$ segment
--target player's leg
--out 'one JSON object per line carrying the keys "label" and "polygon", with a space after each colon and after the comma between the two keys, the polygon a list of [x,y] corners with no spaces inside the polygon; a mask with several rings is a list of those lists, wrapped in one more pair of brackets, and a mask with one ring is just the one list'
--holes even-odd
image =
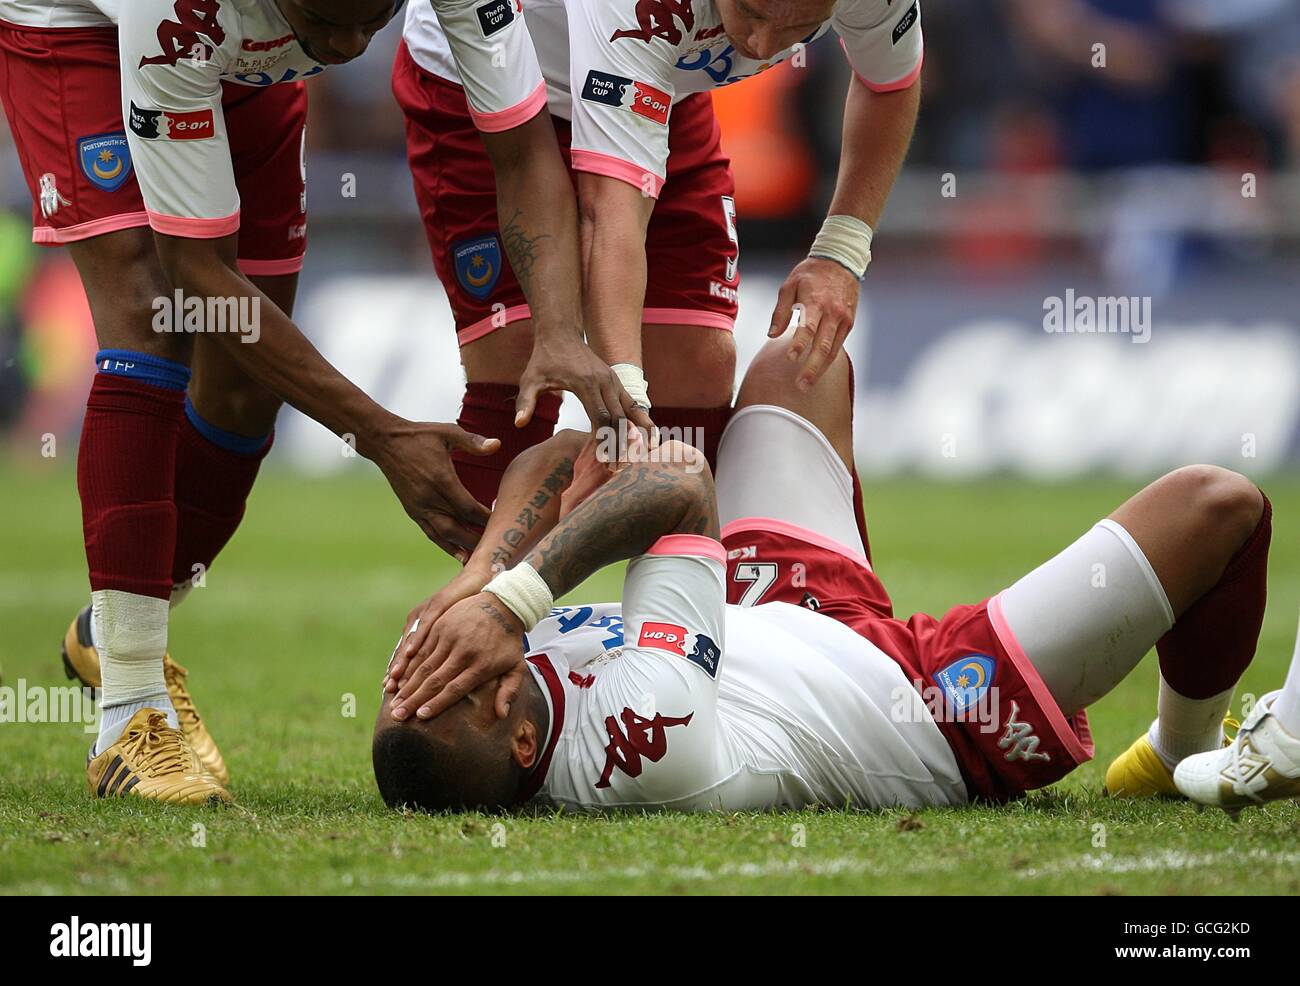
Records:
{"label": "player's leg", "polygon": [[841,352],[815,386],[804,392],[797,387],[786,353],[793,333],[767,342],[745,371],[731,420],[720,443],[717,482],[720,516],[724,525],[748,518],[771,518],[842,547],[865,560],[865,543],[857,525],[851,470],[853,458],[852,414],[849,360]]}
{"label": "player's leg", "polygon": [[1115,794],[1173,793],[1172,770],[1180,758],[1221,744],[1221,725],[1233,687],[1253,655],[1263,613],[1265,568],[1270,528],[1267,500],[1249,480],[1216,466],[1192,466],[1172,472],[1141,491],[1075,543],[991,601],[988,609],[996,627],[1028,658],[1065,716],[1082,710],[1120,682],[1153,645],[1159,648],[1162,680],[1156,724],[1108,771],[1107,788]]}
{"label": "player's leg", "polygon": [[530,423],[521,429],[514,426],[514,410],[519,380],[531,354],[532,330],[523,293],[507,263],[499,235],[492,164],[469,113],[462,88],[429,73],[415,63],[403,43],[399,45],[393,69],[393,92],[406,118],[407,153],[417,200],[436,270],[452,305],[467,383],[458,424],[468,431],[501,440],[501,449],[488,457],[452,452],[459,480],[478,501],[491,506],[506,468],[520,452],[550,437],[558,419],[561,395],[542,394]]}
{"label": "player's leg", "polygon": [[730,416],[736,365],[734,334],[739,279],[733,179],[729,161],[722,152],[719,128],[709,94],[695,94],[676,104],[670,124],[666,178],[648,225],[646,238],[647,284],[643,322],[643,361],[656,425],[669,436],[699,447],[716,470],[718,442]]}
{"label": "player's leg", "polygon": [[[152,331],[156,300],[169,296],[133,173],[121,116],[115,29],[23,29],[5,23],[0,26],[0,93],[33,199],[34,241],[67,245],[86,292],[100,348],[79,444],[77,475],[93,604],[75,619],[63,642],[68,669],[89,685],[102,687],[97,751],[105,757],[136,718],[156,713],[177,725],[161,669],[167,644],[167,602],[175,527],[173,473],[177,428],[182,417],[189,348],[185,337]],[[171,778],[158,789],[151,783],[133,785],[158,797],[192,795]],[[90,768],[92,782],[112,760]]]}

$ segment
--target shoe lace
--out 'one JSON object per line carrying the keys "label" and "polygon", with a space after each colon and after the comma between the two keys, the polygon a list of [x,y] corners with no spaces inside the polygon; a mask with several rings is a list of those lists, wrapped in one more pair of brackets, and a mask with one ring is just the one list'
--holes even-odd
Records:
{"label": "shoe lace", "polygon": [[183,772],[190,767],[190,759],[179,731],[170,727],[164,714],[152,711],[144,725],[127,730],[122,746],[126,755],[140,771],[156,775]]}
{"label": "shoe lace", "polygon": [[188,670],[169,658],[164,668],[164,674],[178,719],[187,725],[194,726],[199,723],[200,718],[186,685]]}

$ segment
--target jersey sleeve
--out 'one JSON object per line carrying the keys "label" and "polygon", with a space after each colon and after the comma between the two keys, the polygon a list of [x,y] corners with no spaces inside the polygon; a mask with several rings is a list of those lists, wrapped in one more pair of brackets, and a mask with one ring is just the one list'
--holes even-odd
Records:
{"label": "jersey sleeve", "polygon": [[718,684],[725,644],[725,553],[717,540],[691,535],[674,535],[660,539],[650,551],[629,563],[623,591],[624,648],[621,656],[598,674],[596,687],[609,743],[596,787],[609,789],[601,800],[624,805],[670,806],[693,798],[718,782],[725,757],[717,711]]}
{"label": "jersey sleeve", "polygon": [[620,179],[657,198],[665,179],[668,153],[668,124],[674,93],[672,73],[677,57],[677,45],[640,22],[642,5],[622,0],[571,0],[565,4],[569,24],[572,107],[571,157],[573,169]]}
{"label": "jersey sleeve", "polygon": [[499,132],[521,125],[534,117],[546,104],[546,87],[519,0],[433,0],[433,6],[446,36],[464,88],[472,120],[481,132]]}
{"label": "jersey sleeve", "polygon": [[221,71],[240,42],[239,14],[219,0],[190,0],[182,5],[160,0],[133,0],[122,5],[119,26],[123,111],[133,164],[151,225],[158,232],[190,238],[217,238],[235,232],[239,226],[239,199],[222,108]]}
{"label": "jersey sleeve", "polygon": [[923,42],[919,0],[843,0],[835,8],[831,23],[840,38],[842,47],[855,74],[862,83],[874,92],[892,92],[910,87],[920,75],[923,59]]}

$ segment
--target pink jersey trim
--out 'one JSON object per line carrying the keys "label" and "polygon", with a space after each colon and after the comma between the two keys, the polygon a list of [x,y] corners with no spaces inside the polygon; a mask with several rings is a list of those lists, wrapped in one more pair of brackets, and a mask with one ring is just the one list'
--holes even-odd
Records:
{"label": "pink jersey trim", "polygon": [[754,531],[763,531],[794,539],[835,552],[871,571],[870,563],[861,552],[816,532],[784,521],[766,517],[746,517],[731,521],[722,528],[721,538],[725,540],[737,534]]}
{"label": "pink jersey trim", "polygon": [[[513,322],[531,317],[529,306],[525,304],[510,307],[505,310],[504,315],[496,313],[480,320],[463,329],[457,331],[458,343],[462,346],[490,334],[498,328]],[[501,324],[494,324],[495,320]]]}
{"label": "pink jersey trim", "polygon": [[524,100],[504,110],[488,112],[477,112],[467,99],[468,112],[477,129],[482,132],[495,133],[508,130],[527,122],[537,115],[546,104],[547,98],[546,85],[543,80]]}
{"label": "pink jersey trim", "polygon": [[[673,324],[692,325],[730,331],[734,330],[734,319],[719,313],[687,309],[643,309],[643,324]],[[531,308],[525,304],[510,307],[501,315],[488,316],[457,331],[458,344],[463,346],[490,334],[498,328],[520,320],[531,318]]]}
{"label": "pink jersey trim", "polygon": [[689,534],[663,535],[646,551],[646,555],[688,556],[704,557],[724,565],[726,564],[726,553],[721,543],[709,537]]}
{"label": "pink jersey trim", "polygon": [[[866,87],[873,92],[880,93],[885,93],[903,90],[912,86],[920,76],[924,62],[924,50],[915,67],[906,75],[896,81],[885,83],[876,83],[869,80],[853,69],[854,76]],[[840,45],[852,69],[852,63],[846,46],[841,38]]]}
{"label": "pink jersey trim", "polygon": [[72,226],[59,228],[47,226],[37,226],[33,228],[32,242],[44,245],[59,245],[79,241],[128,228],[136,228],[150,225],[146,212],[133,212],[94,220]]}
{"label": "pink jersey trim", "polygon": [[639,189],[645,189],[644,181],[647,176],[652,179],[652,197],[658,198],[665,180],[630,161],[599,152],[574,148],[571,152],[571,162],[573,170],[597,174],[623,181]]}
{"label": "pink jersey trim", "polygon": [[213,239],[223,237],[238,231],[240,224],[240,211],[226,217],[217,219],[204,219],[169,216],[148,210],[149,223],[155,231],[168,235],[197,239]]}
{"label": "pink jersey trim", "polygon": [[300,273],[304,265],[305,255],[300,255],[296,257],[276,260],[247,260],[241,259],[237,261],[238,268],[243,273],[250,276],[280,276]]}
{"label": "pink jersey trim", "polygon": [[734,331],[734,318],[717,312],[701,310],[666,308],[645,308],[643,311],[642,324],[691,325],[729,331]]}
{"label": "pink jersey trim", "polygon": [[988,600],[987,609],[990,622],[1000,643],[1014,664],[1047,720],[1048,724],[1076,765],[1084,763],[1091,759],[1096,751],[1089,732],[1086,737],[1086,742],[1082,741],[1072,728],[1037,671],[1021,647],[1005,618],[1000,594]]}

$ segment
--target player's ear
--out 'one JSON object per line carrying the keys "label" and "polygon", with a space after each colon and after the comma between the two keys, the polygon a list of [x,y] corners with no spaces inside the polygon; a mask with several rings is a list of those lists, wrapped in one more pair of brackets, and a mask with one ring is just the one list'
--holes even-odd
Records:
{"label": "player's ear", "polygon": [[526,770],[532,768],[536,761],[539,754],[539,736],[537,728],[533,722],[526,718],[522,718],[513,731],[511,739],[511,747],[512,757],[519,767]]}

